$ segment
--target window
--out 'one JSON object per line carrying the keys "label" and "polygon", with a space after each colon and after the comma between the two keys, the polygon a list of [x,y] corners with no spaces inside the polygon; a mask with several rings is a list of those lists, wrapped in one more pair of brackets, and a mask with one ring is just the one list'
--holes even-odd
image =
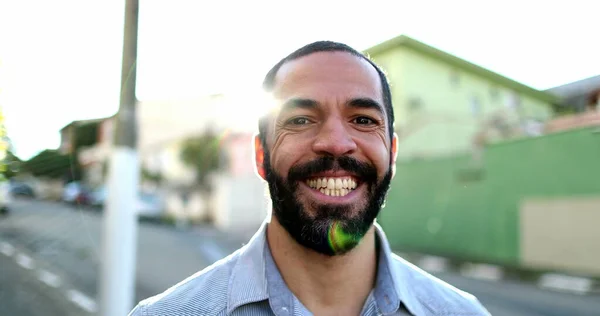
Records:
{"label": "window", "polygon": [[460,75],[457,70],[453,70],[450,74],[450,82],[451,86],[456,88],[460,86]]}
{"label": "window", "polygon": [[506,107],[512,110],[516,110],[520,108],[521,102],[519,95],[515,92],[509,92],[507,95],[505,103]]}
{"label": "window", "polygon": [[491,86],[489,92],[491,101],[494,102],[498,101],[500,93],[498,88],[494,86]]}
{"label": "window", "polygon": [[475,117],[477,117],[481,115],[482,109],[482,105],[480,99],[476,96],[472,96],[470,102],[470,106],[472,115]]}

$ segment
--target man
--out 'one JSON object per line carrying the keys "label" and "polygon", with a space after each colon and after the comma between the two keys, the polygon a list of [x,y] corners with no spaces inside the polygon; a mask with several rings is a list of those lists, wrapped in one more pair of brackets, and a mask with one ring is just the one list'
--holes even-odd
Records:
{"label": "man", "polygon": [[374,222],[384,202],[394,170],[398,140],[393,128],[394,116],[388,82],[381,70],[359,52],[343,44],[332,42],[315,42],[299,49],[275,65],[265,78],[264,87],[276,101],[279,107],[259,120],[259,133],[255,140],[256,167],[259,175],[268,183],[272,204],[272,219],[264,224],[248,244],[233,254],[159,295],[141,302],[130,315],[415,315],[489,315],[476,298],[437,279],[392,254],[385,236],[380,227]]}

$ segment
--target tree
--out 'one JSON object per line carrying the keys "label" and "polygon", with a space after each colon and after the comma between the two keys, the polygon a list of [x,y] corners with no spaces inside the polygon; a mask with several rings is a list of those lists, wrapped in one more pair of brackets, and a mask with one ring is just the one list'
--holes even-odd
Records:
{"label": "tree", "polygon": [[22,167],[23,171],[29,172],[33,175],[38,177],[42,176],[57,179],[63,179],[68,182],[81,179],[81,174],[80,169],[77,163],[73,161],[71,156],[62,154],[55,150],[48,150],[48,149],[41,152],[27,161],[23,163]]}
{"label": "tree", "polygon": [[[8,158],[8,151],[10,142],[6,136],[6,129],[4,123],[4,117],[3,113],[0,108],[0,171],[4,176],[6,172],[8,168],[8,166],[6,162],[6,158]],[[7,178],[3,177],[3,180]]]}
{"label": "tree", "polygon": [[4,159],[2,163],[3,167],[3,172],[4,176],[8,179],[10,179],[16,176],[19,172],[21,168],[22,163],[23,163],[20,158],[13,154],[12,150],[8,150]]}
{"label": "tree", "polygon": [[185,164],[194,169],[196,181],[196,187],[203,196],[206,204],[207,220],[212,222],[213,218],[212,206],[209,201],[213,190],[211,179],[211,175],[221,169],[223,165],[223,154],[220,147],[219,138],[210,130],[205,133],[185,140],[182,147],[181,155],[181,159]]}

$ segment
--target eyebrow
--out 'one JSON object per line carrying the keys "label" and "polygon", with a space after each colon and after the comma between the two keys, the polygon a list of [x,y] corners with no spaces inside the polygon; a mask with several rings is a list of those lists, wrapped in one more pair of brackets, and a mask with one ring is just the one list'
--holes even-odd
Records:
{"label": "eyebrow", "polygon": [[[297,108],[310,109],[314,109],[318,107],[319,103],[315,100],[303,98],[292,98],[284,103],[281,108],[282,111],[292,110]],[[382,105],[378,102],[373,99],[369,98],[355,98],[347,102],[347,106],[355,108],[372,109],[377,111],[383,115],[384,111]]]}
{"label": "eyebrow", "polygon": [[373,109],[377,111],[381,114],[382,114],[383,116],[384,112],[382,105],[378,102],[370,98],[355,98],[357,99],[353,99],[348,102],[348,106],[358,108],[369,109]]}
{"label": "eyebrow", "polygon": [[291,110],[297,108],[309,109],[313,109],[318,107],[318,102],[314,100],[310,99],[298,98],[295,98],[288,100],[282,105],[281,110],[284,111]]}

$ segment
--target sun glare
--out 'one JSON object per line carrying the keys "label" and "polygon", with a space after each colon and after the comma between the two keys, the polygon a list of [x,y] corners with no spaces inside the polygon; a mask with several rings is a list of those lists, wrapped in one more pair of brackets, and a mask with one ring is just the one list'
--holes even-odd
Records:
{"label": "sun glare", "polygon": [[224,95],[220,111],[221,124],[226,124],[228,128],[236,130],[251,131],[256,131],[258,119],[268,113],[276,110],[278,103],[272,95],[261,90],[238,90]]}

